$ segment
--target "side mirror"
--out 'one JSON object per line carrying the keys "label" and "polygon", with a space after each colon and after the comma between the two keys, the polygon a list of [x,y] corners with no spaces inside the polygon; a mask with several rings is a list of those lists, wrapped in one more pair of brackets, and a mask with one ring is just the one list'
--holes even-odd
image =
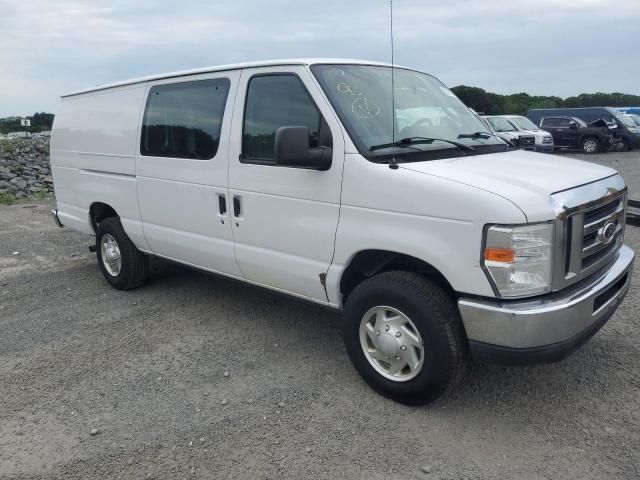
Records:
{"label": "side mirror", "polygon": [[304,126],[285,126],[277,129],[275,135],[274,153],[276,165],[299,168],[319,170],[329,170],[332,160],[332,148],[324,146],[312,148],[309,145],[309,129]]}
{"label": "side mirror", "polygon": [[577,130],[578,126],[577,123],[572,121],[572,122],[569,123],[569,127],[572,129]]}

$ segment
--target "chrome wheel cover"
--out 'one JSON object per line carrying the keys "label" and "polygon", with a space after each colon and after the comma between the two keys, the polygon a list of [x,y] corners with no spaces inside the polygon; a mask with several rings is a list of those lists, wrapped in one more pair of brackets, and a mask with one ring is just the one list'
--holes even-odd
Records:
{"label": "chrome wheel cover", "polygon": [[114,238],[108,234],[104,234],[101,240],[100,251],[102,261],[106,271],[113,277],[117,277],[120,273],[122,264],[120,250],[118,245]]}
{"label": "chrome wheel cover", "polygon": [[596,141],[591,139],[589,139],[584,142],[583,147],[584,151],[588,153],[592,153],[596,151],[598,146]]}
{"label": "chrome wheel cover", "polygon": [[376,306],[367,311],[361,319],[359,330],[360,343],[365,357],[374,369],[385,378],[398,382],[408,381],[416,377],[422,369],[424,364],[424,343],[417,328],[407,316],[395,308],[387,306]]}

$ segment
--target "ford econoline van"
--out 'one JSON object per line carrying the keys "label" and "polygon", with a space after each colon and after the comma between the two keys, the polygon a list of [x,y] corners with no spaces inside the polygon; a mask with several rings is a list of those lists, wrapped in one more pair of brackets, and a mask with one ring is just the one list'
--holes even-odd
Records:
{"label": "ford econoline van", "polygon": [[359,373],[377,391],[404,404],[423,404],[440,396],[460,382],[471,359],[513,364],[559,361],[597,332],[612,315],[629,289],[634,253],[624,242],[627,189],[621,177],[608,167],[514,149],[487,131],[485,125],[440,80],[419,71],[371,62],[343,60],[283,60],[222,66],[154,76],[101,86],[65,95],[55,119],[50,150],[57,205],[52,214],[58,224],[95,236],[96,258],[108,284],[125,291],[144,284],[151,255],[260,286],[343,311],[345,348]]}

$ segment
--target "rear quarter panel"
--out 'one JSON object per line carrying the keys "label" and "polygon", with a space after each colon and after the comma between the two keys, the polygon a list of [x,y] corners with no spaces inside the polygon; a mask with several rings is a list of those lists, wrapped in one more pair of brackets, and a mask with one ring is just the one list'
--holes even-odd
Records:
{"label": "rear quarter panel", "polygon": [[62,98],[59,111],[55,118],[51,143],[51,164],[59,217],[65,226],[87,233],[94,233],[89,218],[89,210],[92,203],[101,202],[108,204],[117,212],[127,233],[137,247],[148,250],[143,234],[136,189],[135,155],[146,86],[142,84],[104,90]]}

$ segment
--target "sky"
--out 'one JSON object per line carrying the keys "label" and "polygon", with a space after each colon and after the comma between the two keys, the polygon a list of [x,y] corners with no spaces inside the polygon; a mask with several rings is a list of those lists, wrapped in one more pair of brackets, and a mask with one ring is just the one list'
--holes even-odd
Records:
{"label": "sky", "polygon": [[[0,117],[31,114],[37,111],[56,112],[60,94],[100,84],[158,73],[215,65],[265,59],[303,57],[344,57],[390,62],[389,7],[388,0],[268,0],[173,0],[0,0]],[[433,74],[450,86],[465,84],[504,94],[526,92],[535,95],[555,95],[563,97],[597,91],[640,94],[640,0],[394,0],[394,62]]]}

